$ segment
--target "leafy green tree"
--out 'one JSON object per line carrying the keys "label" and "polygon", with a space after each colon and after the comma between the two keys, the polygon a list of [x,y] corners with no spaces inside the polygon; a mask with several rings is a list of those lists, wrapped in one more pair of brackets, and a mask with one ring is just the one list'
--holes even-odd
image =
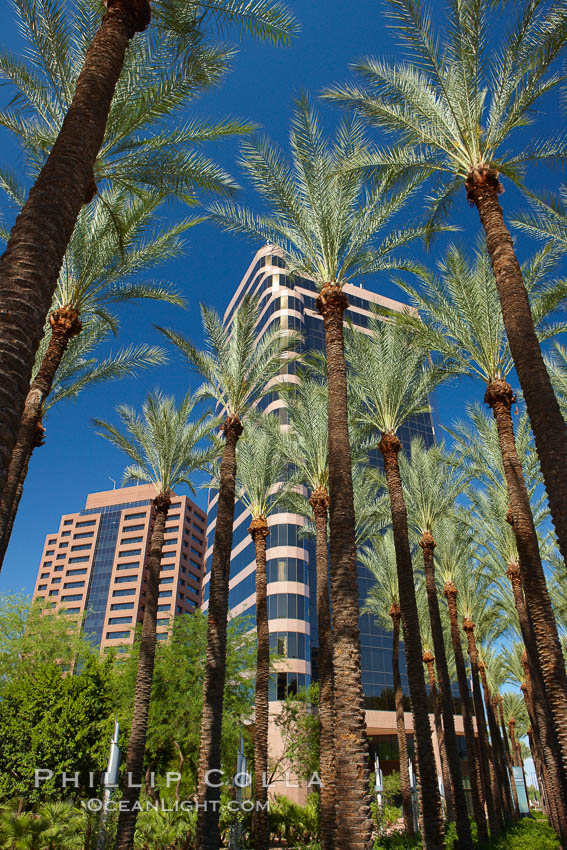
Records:
{"label": "leafy green tree", "polygon": [[[326,93],[328,98],[354,109],[395,138],[395,146],[358,159],[357,166],[388,167],[421,177],[431,188],[429,204],[434,221],[444,215],[458,192],[466,188],[466,197],[478,210],[495,279],[506,333],[531,422],[550,505],[550,510],[563,556],[567,560],[567,480],[562,471],[567,467],[567,430],[542,356],[528,292],[499,200],[503,187],[501,175],[524,190],[524,175],[528,164],[562,162],[566,153],[565,137],[517,132],[535,122],[536,105],[563,80],[556,64],[567,40],[567,26],[564,5],[532,0],[502,5],[489,0],[467,0],[444,3],[443,25],[434,25],[429,4],[412,0],[389,0],[388,14],[406,55],[404,61],[363,60],[354,65],[362,84],[338,86]],[[567,685],[561,670],[554,685],[548,684],[549,694],[561,724],[564,749],[567,724]],[[545,651],[552,665],[559,667],[558,645]],[[499,32],[498,48],[491,42],[493,33]],[[543,638],[544,622],[539,626]]]}
{"label": "leafy green tree", "polygon": [[[145,792],[150,796],[159,794],[166,798],[186,799],[197,792],[200,717],[202,713],[207,631],[207,618],[202,612],[196,611],[191,615],[176,617],[172,624],[170,638],[157,645],[146,744],[146,777],[153,771],[156,775],[156,792],[148,785]],[[248,618],[242,617],[229,621],[227,631],[227,671],[221,744],[222,766],[228,776],[236,766],[240,734],[249,718],[254,704],[255,637]],[[132,713],[132,696],[135,685],[139,646],[135,644],[133,652],[117,668],[116,692],[120,694],[120,713],[123,729],[129,729]],[[168,787],[164,777],[167,771],[181,773],[181,780]]]}
{"label": "leafy green tree", "polygon": [[[17,80],[16,93],[27,112],[40,104],[43,120],[53,128],[46,145],[49,151],[10,236],[5,254],[0,259],[3,310],[0,334],[2,437],[0,443],[0,488],[3,484],[29,384],[36,350],[41,338],[63,259],[81,207],[91,200],[96,189],[94,167],[109,130],[115,150],[136,148],[141,155],[133,169],[138,171],[138,186],[160,174],[159,159],[139,143],[155,120],[157,125],[180,102],[173,69],[186,69],[197,84],[213,80],[226,65],[227,49],[219,44],[219,27],[233,22],[252,35],[286,44],[295,29],[295,20],[282,4],[268,0],[207,0],[207,4],[178,0],[136,0],[108,0],[104,17],[100,21],[100,5],[84,0],[80,1],[73,39],[63,3],[38,4],[29,0],[18,0],[23,29],[32,32],[32,69],[18,62],[4,63],[4,69]],[[207,138],[206,128],[180,122],[181,130],[157,132],[154,149],[172,148],[181,170],[194,171],[188,185],[230,191],[234,185],[225,175],[193,151],[185,152],[186,143]],[[140,40],[155,45],[154,77],[144,62],[144,50],[137,54],[142,72],[136,81],[126,72],[127,83],[113,116],[110,109],[128,48],[136,32],[145,31],[153,9],[155,32],[146,39],[135,39],[133,55]],[[119,128],[110,120],[131,115]],[[222,124],[210,134],[214,137],[223,133]]]}
{"label": "leafy green tree", "polygon": [[201,738],[198,833],[199,850],[216,850],[219,841],[218,810],[220,791],[204,781],[208,770],[219,770],[221,757],[220,746],[225,685],[226,641],[229,581],[235,498],[235,479],[237,468],[236,446],[245,426],[247,416],[253,406],[267,394],[278,390],[277,376],[282,370],[284,358],[292,356],[298,341],[297,334],[284,334],[277,328],[269,329],[259,341],[257,337],[258,301],[247,297],[242,302],[236,312],[230,327],[224,327],[216,312],[202,305],[201,310],[207,349],[199,351],[191,342],[172,330],[162,330],[181,351],[191,366],[205,379],[196,396],[214,401],[224,420],[220,430],[225,440],[218,472],[218,504],[211,566],[204,707],[201,723]]}
{"label": "leafy green tree", "polygon": [[352,372],[351,385],[359,400],[358,424],[378,440],[378,448],[384,460],[396,554],[401,613],[404,628],[406,661],[420,774],[420,793],[425,836],[432,848],[442,845],[442,814],[428,713],[417,605],[406,506],[398,458],[402,446],[397,432],[410,417],[428,410],[428,395],[441,377],[440,371],[430,365],[428,352],[416,344],[410,346],[407,333],[403,328],[374,316],[369,322],[369,334],[351,333],[348,340],[347,359]]}
{"label": "leafy green tree", "polygon": [[305,96],[296,102],[290,133],[291,162],[267,139],[244,143],[240,160],[251,181],[268,206],[269,212],[263,216],[232,202],[209,204],[210,218],[229,231],[267,240],[282,250],[289,272],[312,277],[318,290],[317,308],[324,324],[328,386],[329,506],[330,550],[334,640],[336,771],[342,794],[337,798],[338,846],[342,850],[356,850],[370,842],[371,822],[368,801],[368,752],[360,671],[359,634],[354,626],[358,618],[358,600],[352,470],[348,428],[347,379],[344,352],[343,317],[349,301],[344,286],[365,275],[395,268],[412,267],[412,262],[400,258],[400,249],[428,231],[420,227],[395,228],[394,219],[414,192],[412,182],[393,188],[388,177],[369,186],[358,175],[340,170],[347,159],[368,149],[358,121],[341,123],[332,142],[326,139],[317,115]]}
{"label": "leafy green tree", "polygon": [[23,593],[0,596],[0,693],[21,676],[28,676],[32,681],[36,675],[40,675],[44,666],[58,664],[62,670],[70,670],[85,663],[93,654],[93,649],[81,631],[82,620],[80,616],[51,609],[50,604],[38,599],[32,603]]}
{"label": "leafy green tree", "polygon": [[133,717],[128,747],[123,795],[126,805],[120,811],[117,829],[116,850],[132,850],[137,812],[133,807],[139,796],[139,786],[142,775],[155,655],[157,610],[161,560],[167,516],[175,488],[185,484],[193,490],[192,479],[196,472],[204,469],[216,448],[201,447],[201,443],[210,434],[211,424],[207,412],[192,422],[195,399],[188,393],[177,408],[174,399],[156,391],[150,394],[143,405],[141,415],[127,405],[120,405],[117,410],[126,434],[114,426],[101,420],[94,420],[99,433],[127,455],[134,462],[124,470],[124,481],[148,482],[154,486],[156,494],[152,502],[153,523],[148,560],[146,594],[135,689]]}
{"label": "leafy green tree", "polygon": [[308,783],[320,770],[320,728],[314,708],[319,699],[319,685],[312,683],[308,688],[300,690],[297,694],[288,694],[282,703],[280,712],[275,718],[274,722],[281,735],[283,747],[282,755],[272,767],[272,781],[283,768],[292,770],[299,780]]}
{"label": "leafy green tree", "polygon": [[[1,766],[0,795],[4,802],[19,798],[26,807],[43,800],[56,800],[62,796],[78,800],[91,795],[89,771],[99,775],[105,765],[112,718],[113,695],[111,685],[111,659],[99,660],[91,655],[80,671],[70,676],[64,676],[59,665],[45,661],[34,670],[22,672],[5,686],[0,703],[0,762]],[[52,776],[44,781],[36,781],[36,770],[52,770]],[[63,787],[63,773],[67,773],[69,782]]]}

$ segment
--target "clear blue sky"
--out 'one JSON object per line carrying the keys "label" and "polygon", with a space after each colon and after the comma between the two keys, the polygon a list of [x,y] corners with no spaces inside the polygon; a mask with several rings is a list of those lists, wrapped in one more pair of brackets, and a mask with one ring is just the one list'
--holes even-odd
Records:
{"label": "clear blue sky", "polygon": [[[219,118],[230,114],[260,123],[266,133],[281,144],[286,145],[292,96],[305,89],[315,97],[325,85],[347,79],[349,62],[364,55],[395,54],[397,50],[383,17],[383,5],[375,0],[315,0],[289,3],[302,23],[302,33],[287,50],[245,40],[231,72],[220,86],[192,106],[191,114]],[[111,477],[119,482],[124,465],[123,456],[95,434],[88,420],[93,416],[112,418],[114,405],[126,401],[138,406],[151,388],[159,386],[179,397],[195,379],[173,351],[168,365],[137,378],[85,392],[77,402],[63,404],[48,417],[46,445],[35,452],[10,547],[0,579],[0,592],[19,590],[32,591],[45,534],[57,529],[60,513],[81,510],[88,492],[112,488]],[[171,307],[135,306],[122,313],[122,325],[115,346],[131,341],[161,341],[152,323],[175,327],[201,343],[199,302],[203,300],[223,311],[253,254],[254,245],[246,240],[220,232],[209,224],[189,232],[186,255],[163,269],[163,277],[183,288],[190,306],[187,313]],[[466,398],[482,399],[482,387],[465,382],[441,390],[435,395],[436,422],[448,424],[463,414]],[[16,52],[21,49],[9,0],[0,0],[1,45]],[[234,162],[238,147],[236,140],[206,150],[240,180],[244,179]],[[453,218],[467,233],[467,241],[480,230],[477,213],[466,205],[464,194]],[[22,162],[12,138],[0,134],[0,163],[17,167]],[[384,278],[366,279],[367,287],[399,298],[399,293]],[[339,113],[322,106],[325,122],[332,128]],[[546,117],[546,126],[561,127],[561,117],[552,110]],[[509,211],[517,201],[517,194],[510,191],[502,199]],[[9,101],[8,90],[0,88],[0,105]],[[446,240],[439,239],[432,257],[443,250]],[[201,490],[198,500],[205,507],[206,493]],[[556,175],[544,178],[551,188]],[[441,8],[440,0],[434,0],[433,7]]]}

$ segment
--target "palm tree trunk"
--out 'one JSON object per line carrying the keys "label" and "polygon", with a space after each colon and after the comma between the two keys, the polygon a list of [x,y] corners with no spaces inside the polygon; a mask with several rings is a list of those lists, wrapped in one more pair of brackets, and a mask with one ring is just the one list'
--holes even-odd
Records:
{"label": "palm tree trunk", "polygon": [[445,743],[445,735],[443,729],[441,703],[434,670],[435,660],[435,656],[427,649],[424,653],[423,659],[428,671],[429,684],[433,707],[435,727],[438,742],[442,776],[445,791],[446,813],[446,821],[451,822],[455,821],[454,800],[452,781],[448,761]]}
{"label": "palm tree trunk", "polygon": [[134,805],[138,801],[143,772],[144,755],[152,686],[156,643],[156,626],[160,569],[165,527],[171,501],[170,496],[161,494],[154,499],[155,517],[151,539],[148,563],[145,604],[135,689],[133,716],[126,760],[126,766],[122,798],[116,834],[115,850],[133,850],[137,815]]}
{"label": "palm tree trunk", "polygon": [[225,442],[219,474],[218,506],[211,567],[203,709],[201,721],[200,740],[196,845],[199,850],[219,850],[220,841],[219,824],[220,788],[212,787],[218,784],[218,773],[213,773],[211,781],[207,782],[207,772],[220,770],[221,760],[221,737],[225,679],[229,580],[234,518],[236,462],[236,446],[243,429],[239,416],[228,416],[223,426]]}
{"label": "palm tree trunk", "polygon": [[420,543],[423,553],[426,588],[433,643],[438,674],[441,705],[443,721],[445,748],[453,789],[457,832],[460,850],[466,850],[473,847],[472,838],[464,791],[455,729],[451,688],[435,576],[434,549],[436,545],[433,535],[429,532],[422,535]]}
{"label": "palm tree trunk", "polygon": [[404,698],[399,663],[400,626],[401,610],[399,605],[392,604],[389,612],[393,622],[393,640],[392,661],[393,679],[395,698],[397,737],[399,753],[401,793],[402,799],[402,808],[405,830],[408,835],[413,837],[415,832],[409,773],[409,763],[404,712]]}
{"label": "palm tree trunk", "polygon": [[334,850],[336,839],[336,821],[335,817],[336,793],[334,730],[335,722],[334,695],[333,648],[329,590],[328,548],[327,544],[328,496],[325,488],[316,488],[309,499],[314,514],[316,537],[317,605],[319,649],[319,713],[320,735],[320,776],[321,780],[320,799],[320,828],[321,850]]}
{"label": "palm tree trunk", "polygon": [[351,458],[348,431],[346,366],[344,354],[343,315],[349,302],[338,285],[330,283],[323,286],[316,302],[324,321],[328,386],[328,412],[331,588],[333,611],[333,655],[335,682],[335,727],[336,783],[341,792],[336,802],[337,838],[337,850],[365,850],[371,843],[372,825],[369,801],[369,754],[361,676],[358,585]]}
{"label": "palm tree trunk", "polygon": [[518,759],[518,745],[515,736],[515,718],[513,717],[509,717],[508,724],[509,734],[512,747],[512,752],[513,762],[515,767],[521,766],[521,760]]}
{"label": "palm tree trunk", "polygon": [[542,761],[548,780],[548,785],[553,801],[553,809],[557,814],[558,821],[554,826],[567,847],[567,788],[561,755],[556,734],[556,730],[551,718],[541,669],[538,662],[534,633],[527,609],[522,587],[522,575],[520,565],[516,562],[509,562],[506,574],[510,580],[529,667],[530,690],[533,695],[532,705],[533,711],[532,726],[542,749]]}
{"label": "palm tree trunk", "polygon": [[567,430],[543,358],[535,330],[527,292],[523,280],[521,269],[514,251],[513,240],[505,223],[502,209],[498,200],[498,194],[501,189],[496,170],[484,170],[470,174],[466,182],[467,196],[477,207],[486,236],[486,242],[497,286],[507,336],[530,419],[547,493],[552,518],[563,557],[567,560],[567,513],[564,508],[567,503]]}
{"label": "palm tree trunk", "polygon": [[65,252],[81,207],[93,195],[93,167],[104,136],[109,109],[129,41],[136,31],[143,31],[150,20],[149,0],[114,0],[107,10],[86,56],[73,99],[51,152],[36,181],[10,235],[6,250],[0,259],[0,365],[0,489],[4,487],[11,456],[30,383],[35,354],[40,341]]}
{"label": "palm tree trunk", "polygon": [[509,787],[507,781],[507,775],[501,738],[493,707],[493,700],[488,682],[485,663],[478,659],[478,668],[482,685],[485,707],[494,758],[494,767],[505,821],[510,824],[513,820],[512,803]]}
{"label": "palm tree trunk", "polygon": [[254,757],[254,806],[252,824],[252,831],[255,850],[269,850],[269,841],[270,835],[267,805],[268,797],[268,745],[270,657],[267,597],[266,550],[266,539],[269,533],[268,523],[264,516],[253,517],[249,532],[254,542],[256,562],[256,613],[257,635],[257,654],[255,696]]}
{"label": "palm tree trunk", "polygon": [[479,841],[488,841],[488,832],[483,801],[483,789],[478,748],[472,718],[472,707],[458,622],[457,599],[458,591],[453,582],[446,582],[444,589],[444,594],[447,599],[450,618],[451,637],[456,667],[457,678],[461,697],[463,724],[465,735],[474,818],[476,822]]}
{"label": "palm tree trunk", "polygon": [[426,847],[431,849],[443,846],[443,822],[432,740],[431,729],[427,708],[427,698],[422,659],[423,655],[407,522],[407,512],[397,458],[402,445],[395,434],[383,433],[378,447],[383,456],[390,501],[396,557],[400,602],[404,634],[407,639],[405,644],[407,673],[411,699],[417,754],[421,780],[421,797]]}
{"label": "palm tree trunk", "polygon": [[494,839],[501,831],[503,826],[502,819],[502,809],[494,762],[494,754],[491,750],[488,735],[480,682],[478,663],[478,652],[474,632],[474,623],[470,619],[465,617],[463,621],[463,630],[467,637],[473,687],[473,696],[481,760],[485,778],[485,792],[489,824],[491,835]]}
{"label": "palm tree trunk", "polygon": [[[516,449],[511,412],[514,397],[511,387],[504,381],[493,381],[487,388],[485,400],[492,407],[496,421],[510,503],[510,518],[516,539],[526,607],[534,636],[536,653],[530,663],[536,665],[539,661],[547,698],[560,749],[563,766],[563,775],[567,777],[567,674],[556,624],[539,551],[537,536],[521,465]],[[557,468],[561,461],[557,455],[554,462]]]}
{"label": "palm tree trunk", "polygon": [[546,806],[546,814],[550,823],[559,835],[561,827],[561,814],[557,808],[557,796],[549,780],[549,775],[545,767],[545,762],[542,745],[538,734],[537,721],[534,725],[535,718],[533,702],[533,695],[524,680],[520,685],[529,719],[528,738],[530,750],[537,774],[545,790]]}
{"label": "palm tree trunk", "polygon": [[551,823],[556,814],[550,807],[550,799],[544,773],[540,752],[536,744],[534,731],[531,726],[528,729],[528,736],[530,752],[534,763],[540,791],[540,795],[542,802],[542,811]]}
{"label": "palm tree trunk", "polygon": [[504,749],[506,762],[508,770],[509,779],[516,817],[519,818],[520,814],[519,804],[513,772],[513,764],[510,749],[508,736],[503,711],[503,698],[499,693],[495,698],[499,714],[501,733]]}
{"label": "palm tree trunk", "polygon": [[17,440],[12,453],[0,504],[0,539],[3,543],[10,522],[10,518],[14,512],[16,495],[24,468],[31,455],[42,415],[44,403],[51,390],[52,384],[64,354],[71,339],[81,331],[81,325],[78,312],[72,308],[64,307],[50,313],[51,337],[40,367],[29,389],[25,402],[23,414],[18,431]]}
{"label": "palm tree trunk", "polygon": [[[45,429],[40,421],[37,426],[34,441],[30,453],[25,461],[16,490],[15,496],[4,534],[0,540],[0,567],[1,569],[10,541],[16,516],[23,493],[23,491],[29,468],[29,462],[34,449],[43,445],[45,436]],[[18,448],[16,444],[14,451]]]}
{"label": "palm tree trunk", "polygon": [[522,664],[524,672],[524,681],[521,686],[522,691],[534,737],[535,743],[548,792],[548,800],[550,811],[550,820],[555,830],[562,840],[562,844],[567,845],[567,809],[563,804],[561,789],[555,786],[553,779],[547,766],[549,762],[553,763],[553,759],[539,723],[541,714],[536,708],[536,702],[527,651],[522,654]]}

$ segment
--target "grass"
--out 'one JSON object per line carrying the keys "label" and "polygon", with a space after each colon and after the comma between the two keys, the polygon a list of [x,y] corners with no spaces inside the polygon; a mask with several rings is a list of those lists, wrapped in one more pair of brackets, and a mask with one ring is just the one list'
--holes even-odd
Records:
{"label": "grass", "polygon": [[[486,844],[476,843],[477,850],[560,850],[560,843],[554,831],[546,820],[525,818],[509,827],[502,835]],[[411,839],[401,833],[377,840],[374,846],[374,850],[423,850],[423,845],[420,839]],[[454,825],[450,827],[447,836],[446,850],[452,850],[453,842],[455,836]]]}

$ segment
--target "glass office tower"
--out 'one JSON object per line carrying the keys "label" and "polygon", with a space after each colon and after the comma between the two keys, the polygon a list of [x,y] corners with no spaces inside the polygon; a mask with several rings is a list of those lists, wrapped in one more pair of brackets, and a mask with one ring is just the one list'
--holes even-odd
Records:
{"label": "glass office tower", "polygon": [[[287,659],[280,672],[272,677],[270,699],[278,701],[310,683],[318,674],[318,653],[314,541],[299,532],[305,521],[299,515],[279,512],[269,517],[270,534],[267,540],[268,609],[272,649]],[[324,327],[315,303],[317,295],[315,284],[308,279],[288,277],[282,257],[268,246],[258,251],[224,314],[224,325],[229,328],[242,297],[249,294],[259,298],[258,338],[272,327],[299,331],[303,336],[303,351],[324,350]],[[391,659],[392,640],[390,634],[380,629],[369,615],[360,616],[363,685],[367,710],[394,711]],[[246,615],[255,620],[255,563],[254,546],[248,531],[250,516],[242,503],[236,502],[230,577],[229,607],[232,616]],[[400,303],[352,285],[345,286],[350,305],[345,317],[363,332],[367,328],[372,304],[400,310]],[[207,609],[211,559],[216,517],[217,495],[213,491],[208,505],[207,545],[203,591],[203,609]],[[413,435],[419,435],[430,445],[435,435],[430,414],[423,414],[404,427],[400,436],[406,447]],[[263,399],[261,406],[266,412],[278,412],[282,425],[288,423],[285,403],[275,392]],[[366,569],[359,565],[358,575],[361,606],[373,581]],[[293,363],[286,368],[284,380],[297,381]],[[376,450],[370,462],[378,466],[382,460]],[[403,672],[403,684],[407,693],[407,680]],[[406,667],[402,649],[401,664]]]}
{"label": "glass office tower", "polygon": [[[61,517],[58,531],[46,536],[33,598],[45,600],[52,606],[72,614],[85,614],[84,631],[93,644],[104,650],[110,647],[126,648],[133,643],[135,626],[143,619],[148,558],[154,519],[153,501],[156,489],[151,485],[140,485],[89,494],[84,509]],[[174,494],[166,525],[160,575],[157,628],[157,640],[167,639],[172,617],[193,612],[200,604],[203,570],[205,513],[187,497]]]}

